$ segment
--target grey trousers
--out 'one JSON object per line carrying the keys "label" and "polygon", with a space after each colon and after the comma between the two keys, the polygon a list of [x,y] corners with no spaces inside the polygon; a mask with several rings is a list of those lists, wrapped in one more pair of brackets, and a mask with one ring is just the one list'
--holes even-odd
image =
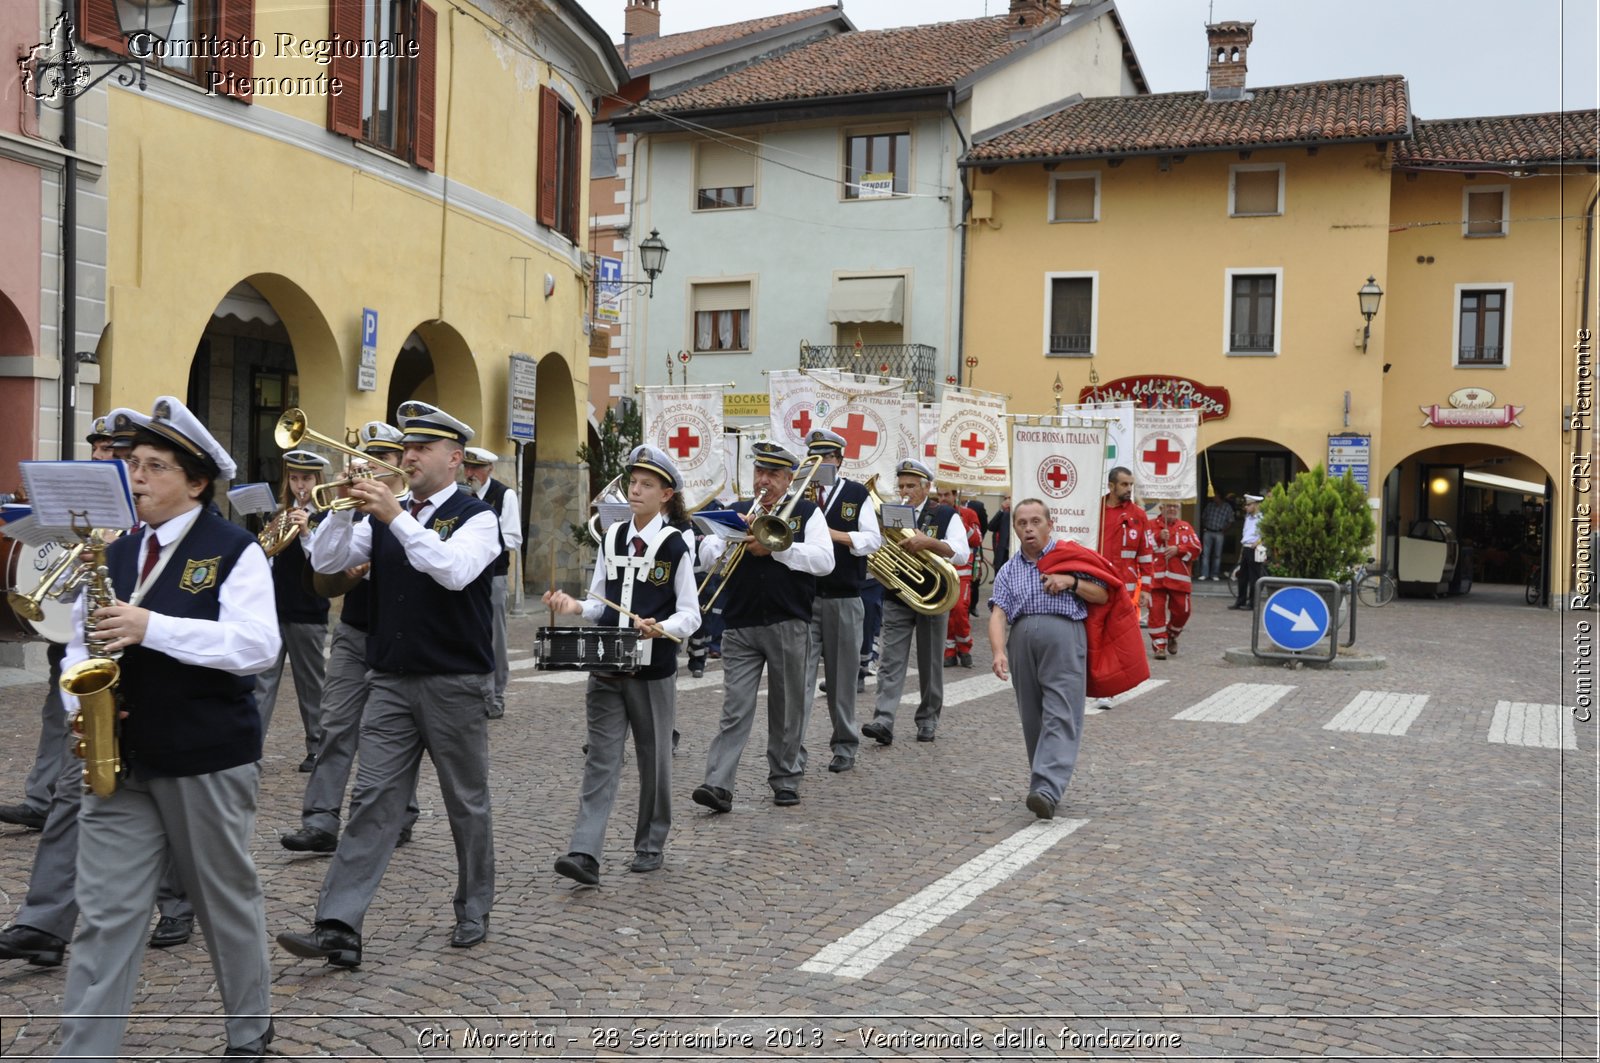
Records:
{"label": "grey trousers", "polygon": [[53,644],[48,652],[49,674],[47,695],[41,707],[41,726],[35,759],[25,782],[24,805],[31,811],[48,816],[54,790],[66,760],[74,760],[67,742],[68,721],[64,711],[59,684],[64,648]]}
{"label": "grey trousers", "polygon": [[13,923],[46,932],[64,940],[71,940],[78,915],[76,888],[79,811],[82,799],[82,762],[72,752],[63,726],[57,779],[53,781],[52,794],[43,830],[36,850],[25,899]]}
{"label": "grey trousers", "polygon": [[913,637],[916,645],[920,699],[914,719],[919,729],[936,729],[941,714],[943,695],[943,660],[949,614],[926,616],[912,610],[893,595],[885,595],[875,722],[883,722],[892,732],[895,717],[905,686]]}
{"label": "grey trousers", "polygon": [[1068,786],[1078,754],[1084,717],[1086,670],[1086,633],[1082,622],[1058,615],[1029,615],[1018,618],[1007,638],[1007,654],[1031,770],[1030,791],[1040,791],[1053,801],[1060,801]]}
{"label": "grey trousers", "polygon": [[263,893],[249,849],[256,813],[260,766],[254,763],[212,773],[180,778],[125,778],[110,797],[84,796],[80,815],[77,892],[81,915],[66,980],[60,1058],[117,1059],[146,949],[149,913],[163,866],[169,859],[197,908],[226,1015],[227,1044],[240,1046],[263,1035],[270,1015],[270,981]]}
{"label": "grey trousers", "polygon": [[269,730],[286,655],[291,664],[308,755],[316,755],[321,741],[320,709],[325,667],[324,647],[327,637],[327,624],[279,622],[282,645],[276,662],[258,675],[256,693],[258,708],[262,717],[264,738]]}
{"label": "grey trousers", "polygon": [[509,676],[507,645],[507,614],[508,578],[505,574],[492,577],[491,602],[495,667],[492,692],[489,701],[489,707],[497,717],[503,713],[505,692]]}
{"label": "grey trousers", "polygon": [[832,726],[831,753],[854,761],[861,741],[856,719],[856,681],[861,662],[860,655],[865,611],[862,598],[820,598],[814,599],[802,697],[801,746],[799,756],[800,771],[805,771],[808,756],[803,742],[813,704],[820,659],[827,684],[826,696]]}
{"label": "grey trousers", "polygon": [[801,773],[799,756],[803,711],[804,660],[808,643],[808,622],[799,618],[761,627],[726,628],[722,641],[725,700],[718,731],[710,745],[705,782],[732,793],[737,766],[751,731],[763,666],[768,668],[768,780],[772,790],[797,789]]}
{"label": "grey trousers", "polygon": [[675,676],[647,679],[596,674],[588,679],[586,706],[588,748],[581,784],[577,819],[568,851],[600,858],[605,830],[618,789],[624,746],[631,730],[640,781],[640,797],[634,837],[634,850],[640,854],[661,854],[671,823],[671,739],[675,715]]}
{"label": "grey trousers", "polygon": [[483,921],[492,906],[494,895],[494,851],[488,776],[487,725],[484,707],[492,679],[490,674],[411,675],[373,671],[368,674],[370,690],[360,732],[357,779],[345,833],[331,861],[319,897],[315,920],[341,923],[358,933],[399,839],[407,799],[414,794],[422,753],[426,751],[434,765],[456,848],[459,880],[453,904],[457,922]]}

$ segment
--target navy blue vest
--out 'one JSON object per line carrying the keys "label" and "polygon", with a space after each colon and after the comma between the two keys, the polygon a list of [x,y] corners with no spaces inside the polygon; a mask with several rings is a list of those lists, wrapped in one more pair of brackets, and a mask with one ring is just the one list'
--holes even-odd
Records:
{"label": "navy blue vest", "polygon": [[310,588],[310,563],[302,545],[304,535],[297,537],[271,560],[271,568],[276,610],[281,623],[309,623],[326,624],[329,612],[329,599],[317,595]]}
{"label": "navy blue vest", "polygon": [[[371,557],[368,642],[366,660],[369,667],[383,672],[425,674],[482,674],[494,671],[491,594],[493,564],[488,565],[463,590],[453,592],[411,566],[403,547],[386,523],[373,520]],[[440,532],[443,539],[474,515],[493,512],[485,503],[459,488],[441,505],[436,507],[426,526]]]}
{"label": "navy blue vest", "polygon": [[[792,569],[772,556],[758,557],[746,552],[719,598],[726,628],[759,627],[794,619],[810,621],[817,580],[813,575]],[[817,507],[810,500],[800,500],[789,521],[796,543],[805,541],[806,522]],[[741,500],[731,507],[735,512],[749,512],[752,500]]]}
{"label": "navy blue vest", "polygon": [[[340,615],[341,622],[365,634],[370,630],[371,590],[370,581],[364,579],[344,595]],[[355,524],[367,519],[365,513],[356,513],[352,519]]]}
{"label": "navy blue vest", "polygon": [[[483,496],[481,500],[491,507],[498,520],[501,516],[505,497],[509,489],[507,485],[491,478],[488,482]],[[502,531],[500,538],[501,551],[493,565],[493,576],[507,576],[509,569],[509,555]]]}
{"label": "navy blue vest", "polygon": [[[669,527],[663,531],[664,539],[656,550],[654,566],[640,578],[635,578],[630,611],[641,617],[664,621],[677,611],[675,582],[680,565],[694,563],[684,536]],[[649,639],[652,646],[650,662],[634,674],[643,679],[664,678],[676,674],[678,645],[668,638]],[[613,557],[626,558],[632,556],[633,520],[617,521],[606,533],[607,550]],[[605,596],[613,602],[622,603],[622,582],[629,577],[629,570],[621,569],[615,579],[607,577]],[[619,614],[607,605],[598,620],[599,626],[618,627]]]}
{"label": "navy blue vest", "polygon": [[[184,663],[140,645],[123,651],[118,691],[121,708],[129,714],[121,723],[121,746],[124,759],[143,773],[156,776],[190,776],[210,773],[259,761],[262,749],[262,727],[254,696],[255,678]],[[258,548],[254,536],[208,510],[202,511],[139,603],[143,607],[168,616],[215,621],[220,616],[220,590],[245,549]],[[137,585],[144,536],[129,534],[109,546],[107,564],[118,600],[126,601]]]}
{"label": "navy blue vest", "polygon": [[[854,556],[849,545],[833,542],[835,564],[831,574],[817,579],[817,595],[822,598],[846,598],[859,597],[866,574],[866,557]],[[870,497],[865,486],[852,480],[844,478],[824,515],[830,530],[853,532],[860,531],[860,515],[863,507],[870,505]]]}

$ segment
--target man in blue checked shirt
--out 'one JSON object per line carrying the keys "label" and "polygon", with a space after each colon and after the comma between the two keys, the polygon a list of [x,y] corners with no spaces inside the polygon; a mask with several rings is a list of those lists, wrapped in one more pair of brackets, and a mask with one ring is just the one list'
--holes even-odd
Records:
{"label": "man in blue checked shirt", "polygon": [[1050,511],[1039,499],[1026,499],[1011,510],[1019,551],[996,573],[988,628],[995,676],[1013,683],[1032,772],[1026,806],[1040,819],[1052,818],[1069,782],[1077,758],[1084,715],[1087,641],[1084,626],[1088,603],[1101,604],[1109,600],[1105,586],[1072,573],[1040,573],[1039,560],[1056,547]]}

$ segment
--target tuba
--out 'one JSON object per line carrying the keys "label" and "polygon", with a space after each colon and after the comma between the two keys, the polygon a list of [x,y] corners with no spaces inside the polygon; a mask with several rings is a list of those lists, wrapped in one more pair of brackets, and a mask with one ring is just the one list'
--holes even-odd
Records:
{"label": "tuba", "polygon": [[86,789],[101,797],[108,797],[115,791],[122,769],[118,736],[118,712],[115,688],[120,678],[119,653],[107,652],[105,640],[96,638],[94,611],[115,604],[115,596],[105,562],[105,542],[98,530],[89,530],[81,551],[79,572],[85,573],[87,588],[85,639],[90,657],[66,670],[59,681],[60,689],[79,698],[79,708],[70,725],[78,738],[73,750],[84,762],[83,778]]}
{"label": "tuba", "polygon": [[[911,532],[907,529],[881,528],[884,541],[881,547],[867,557],[868,572],[888,589],[898,592],[903,602],[915,612],[930,616],[948,612],[960,597],[960,577],[950,561],[935,554],[907,551],[900,544]],[[875,511],[881,516],[882,499],[876,491],[876,476],[866,486]]]}

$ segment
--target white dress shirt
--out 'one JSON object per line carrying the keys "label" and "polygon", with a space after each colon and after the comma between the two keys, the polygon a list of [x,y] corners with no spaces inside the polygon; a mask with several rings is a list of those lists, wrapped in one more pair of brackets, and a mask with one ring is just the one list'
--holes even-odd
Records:
{"label": "white dress shirt", "polygon": [[[821,509],[815,507],[804,525],[804,539],[797,535],[788,549],[771,553],[772,557],[793,570],[817,576],[827,575],[832,572],[835,560],[829,530]],[[725,551],[729,541],[717,535],[703,536],[700,548],[701,565],[709,568]]]}
{"label": "white dress shirt", "polygon": [[[502,511],[499,516],[499,528],[507,550],[515,551],[523,544],[523,535],[521,526],[519,501],[515,490],[508,486],[502,501]],[[483,484],[472,493],[482,501],[491,481],[485,480]]]}
{"label": "white dress shirt", "polygon": [[[492,511],[477,513],[456,527],[448,539],[442,539],[424,524],[457,489],[453,481],[429,497],[415,518],[404,508],[388,527],[401,544],[411,565],[449,590],[462,590],[482,573],[501,552],[497,520]],[[333,512],[322,524],[311,545],[310,559],[314,570],[328,575],[371,561],[372,519],[354,522],[354,508]]]}
{"label": "white dress shirt", "polygon": [[[675,610],[669,618],[647,617],[658,621],[663,630],[683,640],[700,629],[701,619],[692,549],[677,566],[674,575],[674,587],[676,594]],[[631,541],[636,535],[644,540],[648,550],[662,536],[684,534],[668,526],[660,513],[641,528],[632,521],[624,543],[631,552]],[[603,548],[597,559],[590,587],[591,594],[607,597],[605,556]],[[607,606],[592,597],[580,603],[583,617],[592,623],[597,622]]]}
{"label": "white dress shirt", "polygon": [[[883,538],[876,512],[869,498],[861,504],[859,514],[859,530],[846,532],[851,544],[850,551],[853,556],[863,557],[869,555],[882,546]],[[822,506],[824,514],[837,507],[840,489],[845,481],[841,476],[832,487],[825,489]]]}
{"label": "white dress shirt", "polygon": [[[967,563],[970,558],[970,549],[967,539],[967,530],[958,510],[951,520],[942,540],[953,548],[954,554],[949,560],[953,566],[959,567]],[[931,495],[917,511],[915,524],[920,528],[924,515],[931,509],[941,504]]]}

